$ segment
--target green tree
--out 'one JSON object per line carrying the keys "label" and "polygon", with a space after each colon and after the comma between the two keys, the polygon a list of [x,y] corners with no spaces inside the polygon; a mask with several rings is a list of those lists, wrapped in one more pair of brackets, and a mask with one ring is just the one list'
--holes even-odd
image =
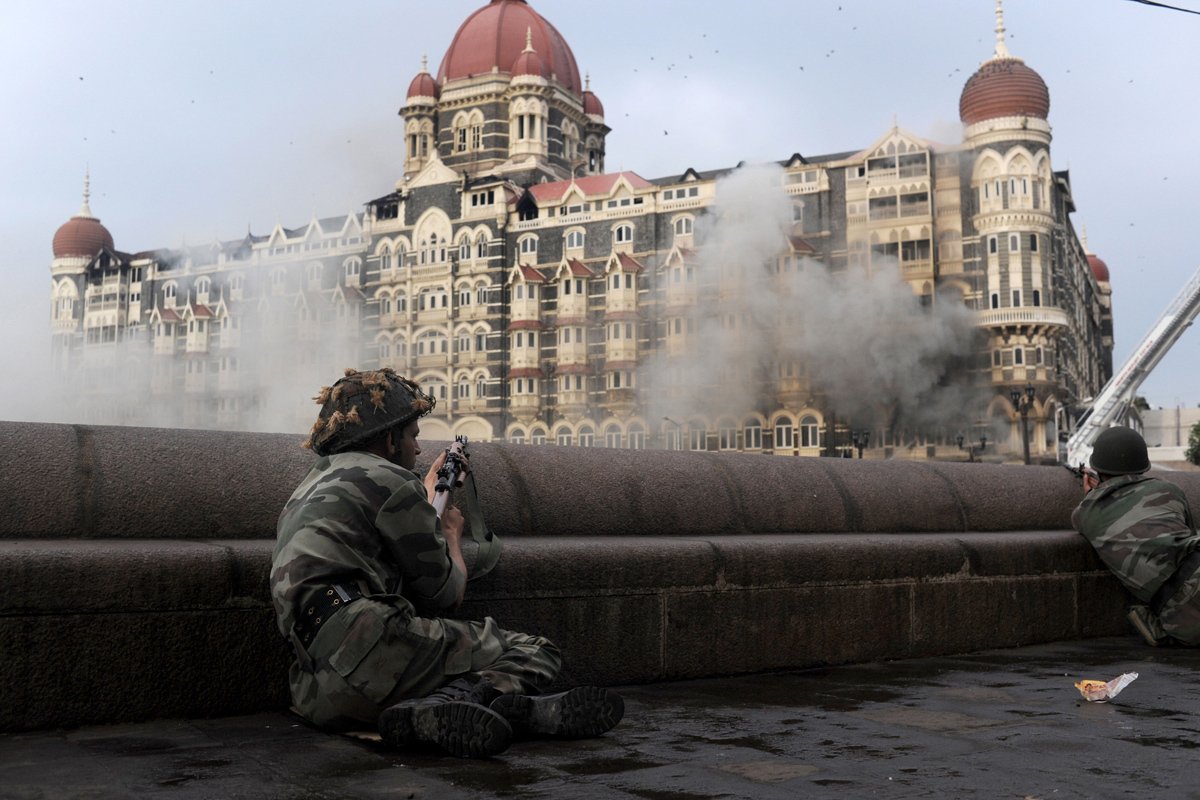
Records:
{"label": "green tree", "polygon": [[1200,423],[1196,423],[1190,430],[1188,447],[1185,454],[1185,458],[1193,464],[1200,465]]}

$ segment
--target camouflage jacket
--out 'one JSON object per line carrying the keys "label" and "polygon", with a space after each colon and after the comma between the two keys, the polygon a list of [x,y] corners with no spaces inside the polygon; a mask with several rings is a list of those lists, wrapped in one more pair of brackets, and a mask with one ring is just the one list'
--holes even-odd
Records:
{"label": "camouflage jacket", "polygon": [[1144,475],[1127,475],[1109,479],[1090,492],[1073,512],[1072,521],[1075,528],[1089,540],[1099,556],[1138,600],[1148,603],[1162,584],[1173,575],[1179,562],[1200,544],[1186,496],[1179,487],[1166,481]]}
{"label": "camouflage jacket", "polygon": [[281,634],[288,638],[295,621],[295,611],[335,583],[357,585],[366,597],[393,605],[406,605],[421,611],[440,611],[455,605],[465,583],[465,576],[450,560],[437,516],[417,475],[378,456],[363,452],[345,452],[319,458],[286,504],[279,519],[271,573],[271,593]]}

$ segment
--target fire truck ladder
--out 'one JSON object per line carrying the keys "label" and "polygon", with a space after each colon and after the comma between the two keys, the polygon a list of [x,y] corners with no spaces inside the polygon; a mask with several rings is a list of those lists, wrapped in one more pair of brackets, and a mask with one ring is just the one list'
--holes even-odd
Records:
{"label": "fire truck ladder", "polygon": [[1085,464],[1090,457],[1094,441],[1103,429],[1122,423],[1140,385],[1194,320],[1200,311],[1200,268],[1189,281],[1143,339],[1119,371],[1106,383],[1093,402],[1090,413],[1083,418],[1066,443],[1067,464],[1077,466]]}

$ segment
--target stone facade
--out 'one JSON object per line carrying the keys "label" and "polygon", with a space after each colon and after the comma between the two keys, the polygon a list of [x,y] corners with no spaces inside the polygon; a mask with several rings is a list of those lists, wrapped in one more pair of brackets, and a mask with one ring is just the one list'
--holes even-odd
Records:
{"label": "stone facade", "polygon": [[[590,88],[577,92],[578,74],[563,80],[540,62],[533,31],[554,30],[521,0],[497,0],[469,19],[477,35],[483,12],[533,14],[519,59],[484,73],[437,80],[422,68],[402,110],[406,169],[392,193],[366,202],[364,211],[196,248],[125,253],[102,241],[93,253],[55,252],[52,290],[55,355],[62,372],[87,375],[86,421],[153,424],[154,414],[128,404],[126,392],[100,390],[102,376],[121,375],[121,386],[146,392],[155,407],[184,408],[182,424],[201,427],[306,429],[310,411],[271,409],[268,388],[314,389],[344,366],[390,366],[420,382],[438,401],[424,435],[536,443],[753,451],[789,455],[849,455],[860,435],[869,454],[931,453],[938,444],[965,458],[957,439],[990,438],[987,454],[1019,454],[1026,426],[1033,453],[1053,457],[1061,431],[1111,375],[1111,304],[1106,274],[1095,275],[1070,219],[1074,206],[1068,174],[1050,167],[1050,126],[1044,119],[975,107],[964,110],[964,139],[946,146],[893,127],[865,149],[821,156],[792,156],[773,165],[792,216],[766,269],[779,275],[814,264],[831,273],[890,270],[912,291],[914,314],[951,304],[971,309],[976,340],[971,360],[954,364],[943,380],[975,387],[974,405],[961,421],[901,431],[886,418],[852,420],[783,346],[778,357],[686,386],[670,377],[678,364],[705,356],[699,330],[715,322],[731,337],[762,334],[730,311],[748,289],[722,270],[700,270],[728,169],[648,180],[633,172],[605,173],[604,110]],[[746,387],[738,408],[687,406],[686,419],[672,417],[672,399],[685,392],[710,393],[733,381]]]}

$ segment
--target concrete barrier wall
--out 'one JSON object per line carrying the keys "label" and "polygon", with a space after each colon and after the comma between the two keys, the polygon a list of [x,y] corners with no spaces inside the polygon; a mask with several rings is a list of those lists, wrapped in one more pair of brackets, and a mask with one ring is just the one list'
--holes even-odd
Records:
{"label": "concrete barrier wall", "polygon": [[[501,535],[726,535],[751,533],[1004,531],[1066,529],[1079,492],[1076,480],[1063,468],[956,463],[765,457],[758,455],[624,450],[480,443],[470,446],[490,526]],[[0,517],[0,538],[260,538],[273,536],[279,509],[314,461],[312,455],[299,447],[301,436],[0,422],[0,479],[7,505]],[[1194,506],[1200,507],[1200,473],[1171,474],[1188,492]],[[445,443],[426,443],[427,457]]]}
{"label": "concrete barrier wall", "polygon": [[[568,659],[564,682],[633,683],[926,655],[1121,632],[1124,595],[1081,538],[1066,529],[1079,489],[1062,468],[783,458],[478,444],[471,447],[490,523],[505,540],[505,554],[494,573],[472,584],[459,617],[493,616],[507,627],[546,634],[561,645]],[[275,517],[312,460],[293,436],[1,423],[0,513],[0,731],[165,717],[225,715],[286,706],[287,648],[274,629],[267,584]],[[1173,475],[1194,500],[1200,499],[1200,476]]]}

